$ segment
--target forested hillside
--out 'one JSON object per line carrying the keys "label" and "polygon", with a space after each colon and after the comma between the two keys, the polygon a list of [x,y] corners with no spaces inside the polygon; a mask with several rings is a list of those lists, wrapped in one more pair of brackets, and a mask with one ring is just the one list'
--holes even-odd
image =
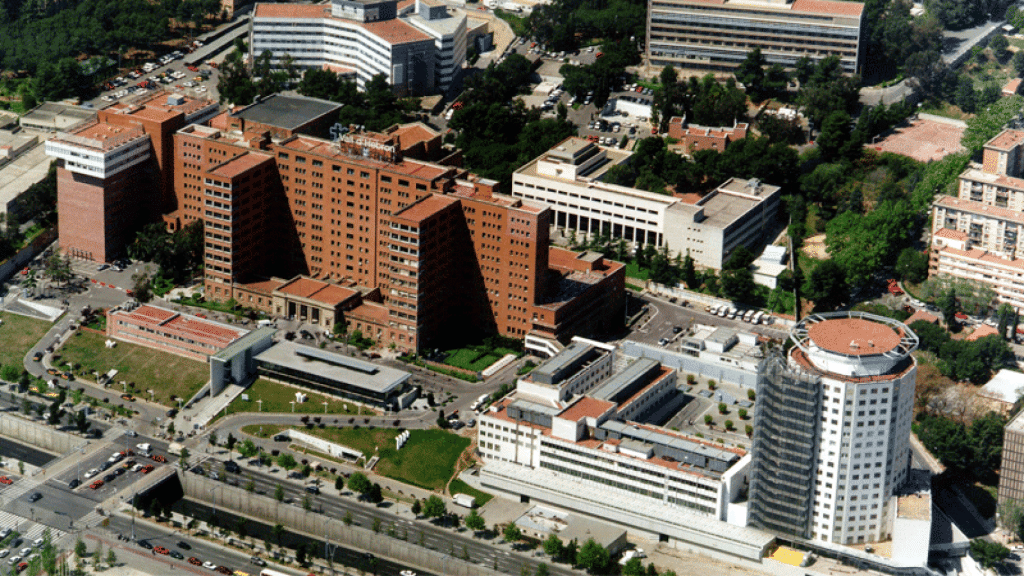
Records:
{"label": "forested hillside", "polygon": [[146,48],[171,36],[171,23],[200,23],[205,15],[216,15],[219,8],[218,0],[57,0],[0,0],[0,68],[7,70],[25,70],[34,75],[42,63],[55,64],[62,59],[88,55],[114,54],[132,48]]}

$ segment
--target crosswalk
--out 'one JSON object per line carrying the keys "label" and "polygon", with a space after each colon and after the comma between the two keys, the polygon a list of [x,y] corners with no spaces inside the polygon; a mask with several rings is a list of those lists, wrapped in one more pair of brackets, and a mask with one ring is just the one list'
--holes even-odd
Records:
{"label": "crosswalk", "polygon": [[45,530],[49,529],[52,541],[56,542],[62,538],[67,534],[65,531],[47,526],[9,512],[0,511],[0,530],[7,529],[18,532],[20,536],[26,543],[30,543],[35,540],[42,537]]}

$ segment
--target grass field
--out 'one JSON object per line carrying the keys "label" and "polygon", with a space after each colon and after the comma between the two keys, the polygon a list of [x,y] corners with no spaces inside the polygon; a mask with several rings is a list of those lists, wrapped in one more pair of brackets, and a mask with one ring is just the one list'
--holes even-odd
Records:
{"label": "grass field", "polygon": [[517,354],[515,350],[499,347],[492,348],[485,346],[472,346],[448,351],[445,363],[452,366],[478,372],[483,370],[499,360],[507,354]]}
{"label": "grass field", "polygon": [[463,481],[459,479],[455,479],[450,483],[449,488],[451,495],[462,493],[467,494],[475,498],[477,507],[481,507],[494,497],[492,495],[474,488]]}
{"label": "grass field", "polygon": [[288,413],[293,412],[291,402],[295,400],[295,392],[301,391],[307,394],[308,398],[307,402],[300,404],[295,404],[295,413],[324,415],[324,401],[329,402],[327,409],[327,415],[372,415],[376,413],[371,409],[360,406],[352,402],[260,378],[245,391],[249,398],[247,402],[240,396],[232,401],[227,408],[228,414],[260,411],[260,405],[256,400],[262,400],[262,411]]}
{"label": "grass field", "polygon": [[106,335],[79,331],[60,349],[61,361],[81,364],[81,371],[104,373],[113,368],[119,372],[115,379],[135,383],[139,395],[148,399],[146,390],[153,389],[155,401],[168,406],[177,406],[171,399],[172,394],[188,400],[209,380],[209,367],[204,363],[137,345],[119,341],[114,348],[105,348]]}
{"label": "grass field", "polygon": [[[395,439],[400,432],[396,428],[322,428],[304,429],[295,427],[307,433],[360,451],[369,458],[375,454],[381,457],[374,470],[378,474],[403,482],[432,490],[442,490],[454,474],[456,464],[462,454],[470,444],[470,439],[444,430],[410,430],[410,437],[401,450],[395,450]],[[266,437],[283,429],[283,427],[264,425],[262,437]],[[243,432],[258,435],[259,425],[243,427]]]}
{"label": "grass field", "polygon": [[0,318],[3,322],[0,326],[0,364],[5,365],[11,364],[17,366],[19,370],[23,369],[25,355],[43,336],[52,325],[48,322],[15,314],[5,313],[0,313]]}

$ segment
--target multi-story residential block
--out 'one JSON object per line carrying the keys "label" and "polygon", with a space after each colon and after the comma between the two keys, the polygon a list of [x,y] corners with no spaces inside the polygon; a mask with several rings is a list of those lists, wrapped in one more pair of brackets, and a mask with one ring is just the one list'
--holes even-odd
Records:
{"label": "multi-story residential block", "polygon": [[768,63],[792,68],[799,59],[806,56],[816,62],[830,56],[839,56],[844,73],[860,73],[865,52],[862,40],[864,7],[862,3],[825,0],[651,0],[648,5],[646,56],[650,63],[658,66],[671,65],[678,68],[727,72],[733,71],[753,48],[759,48]]}
{"label": "multi-story residential block", "polygon": [[1024,417],[1021,411],[1005,425],[999,478],[998,495],[998,503],[1001,508],[1006,502],[1015,501],[1024,503]]}
{"label": "multi-story residential block", "polygon": [[690,255],[699,266],[718,269],[739,245],[754,249],[774,226],[781,198],[780,188],[755,181],[732,178],[704,196],[659,194],[603,182],[602,177],[610,167],[629,161],[630,152],[603,148],[582,138],[572,137],[560,143],[540,157],[520,168],[513,174],[512,195],[522,199],[541,202],[551,207],[553,225],[587,235],[604,233],[640,245],[667,246],[673,254]]}
{"label": "multi-story residential block", "polygon": [[794,343],[787,362],[777,355],[768,360],[763,371],[755,406],[748,516],[751,526],[782,534],[840,544],[856,544],[886,540],[892,536],[897,494],[907,477],[910,466],[910,436],[917,364],[911,353],[918,346],[918,338],[907,326],[887,318],[852,311],[808,316],[794,327],[790,336]]}
{"label": "multi-story residential block", "polygon": [[1024,131],[1005,130],[984,145],[982,167],[971,167],[960,175],[957,196],[942,196],[934,202],[931,252],[929,269],[931,274],[945,275],[973,280],[990,286],[996,293],[999,300],[1018,308],[1024,307],[1024,260],[1019,259],[1024,243],[1024,185],[1022,174],[1024,167]]}
{"label": "multi-story residential block", "polygon": [[[328,329],[347,321],[370,338],[411,351],[493,333],[524,340],[532,349],[549,354],[574,335],[610,333],[621,327],[625,308],[624,266],[594,253],[577,253],[549,246],[550,211],[544,206],[497,193],[495,183],[458,168],[459,153],[443,147],[439,134],[420,124],[395,127],[384,133],[351,132],[329,141],[306,133],[328,133],[337,104],[308,98],[274,96],[169,133],[161,124],[158,152],[142,128],[106,120],[81,129],[93,139],[62,134],[50,144],[72,169],[99,171],[98,192],[117,200],[93,204],[62,179],[57,194],[72,216],[76,209],[103,223],[100,248],[116,239],[119,250],[130,238],[132,226],[162,219],[173,230],[200,220],[204,229],[204,287],[207,298],[237,301],[272,314],[301,318]],[[143,179],[163,184],[157,190],[170,190],[169,201],[154,193],[156,210],[145,211]],[[98,234],[71,221],[61,245],[73,248],[82,244],[74,234]],[[104,147],[121,152],[104,158]],[[82,161],[79,149],[95,154]],[[144,163],[156,155],[162,162]]]}
{"label": "multi-story residential block", "polygon": [[771,539],[769,535],[742,527],[744,519],[734,504],[744,496],[749,456],[743,451],[644,423],[643,418],[658,410],[676,394],[676,371],[648,358],[634,359],[612,376],[615,348],[578,338],[571,345],[519,381],[516,391],[483,413],[479,418],[478,447],[485,464],[479,477],[485,487],[592,515],[651,534],[658,534],[664,541],[713,546],[720,551],[757,559]]}
{"label": "multi-story residential block", "polygon": [[466,56],[467,18],[463,10],[417,0],[408,14],[400,15],[397,0],[334,0],[320,4],[256,4],[253,16],[250,46],[253,56],[269,51],[278,65],[287,55],[299,68],[327,68],[343,74],[350,74],[361,87],[375,75],[384,74],[397,93],[412,94],[443,92],[459,85]]}
{"label": "multi-story residential block", "polygon": [[61,247],[73,256],[107,262],[122,253],[133,232],[144,223],[154,221],[174,204],[174,151],[172,141],[175,131],[191,123],[208,121],[218,111],[217,104],[211,101],[164,93],[156,93],[130,103],[119,103],[98,112],[97,119],[68,132],[60,132],[46,142],[46,153],[58,159],[58,226]]}

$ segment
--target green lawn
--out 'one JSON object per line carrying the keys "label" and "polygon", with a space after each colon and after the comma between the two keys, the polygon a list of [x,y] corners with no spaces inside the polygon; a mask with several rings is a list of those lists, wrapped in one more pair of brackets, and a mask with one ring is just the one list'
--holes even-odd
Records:
{"label": "green lawn", "polygon": [[467,494],[475,498],[477,507],[481,507],[494,497],[493,495],[476,489],[459,479],[455,479],[450,483],[449,488],[451,495],[462,493]]}
{"label": "green lawn", "polygon": [[138,395],[148,399],[146,390],[153,389],[155,401],[168,406],[177,406],[171,399],[172,394],[184,399],[190,398],[209,380],[209,368],[205,363],[137,345],[119,341],[114,348],[105,348],[106,335],[79,331],[60,349],[61,362],[71,362],[82,366],[75,372],[88,374],[94,372],[104,373],[113,368],[119,371],[115,381],[135,382]]}
{"label": "green lawn", "polygon": [[308,397],[307,403],[295,404],[295,413],[324,415],[324,401],[328,402],[327,415],[373,415],[374,411],[349,401],[276,382],[260,378],[245,391],[250,400],[246,401],[239,396],[229,404],[227,410],[228,414],[260,411],[260,405],[256,402],[262,399],[262,412],[292,412],[291,402],[295,400],[295,392],[300,391],[306,393]]}
{"label": "green lawn", "polygon": [[0,326],[0,364],[5,365],[11,364],[17,366],[19,370],[23,369],[25,355],[43,336],[52,325],[48,322],[15,314],[0,312],[0,318],[3,322]]}
{"label": "green lawn", "polygon": [[[470,444],[470,439],[444,430],[410,430],[410,438],[400,451],[395,450],[395,439],[400,432],[396,428],[318,428],[306,429],[294,427],[307,433],[360,451],[369,458],[375,454],[381,457],[374,470],[378,474],[403,482],[431,490],[442,491],[455,472],[456,464],[462,454]],[[283,427],[264,425],[263,436],[278,433]],[[243,432],[257,434],[259,426],[246,426]]]}
{"label": "green lawn", "polygon": [[492,347],[485,345],[475,345],[448,351],[445,364],[456,367],[477,372],[482,371],[508,354],[521,355],[514,350],[498,346]]}

